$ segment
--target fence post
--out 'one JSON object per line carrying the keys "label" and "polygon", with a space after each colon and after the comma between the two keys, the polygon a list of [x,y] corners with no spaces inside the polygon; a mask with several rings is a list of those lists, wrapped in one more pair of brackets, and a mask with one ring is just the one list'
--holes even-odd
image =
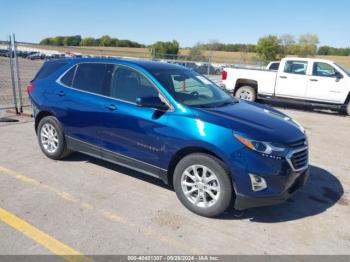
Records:
{"label": "fence post", "polygon": [[210,75],[210,71],[211,57],[211,51],[209,54],[208,61],[207,74],[208,75]]}
{"label": "fence post", "polygon": [[23,106],[22,91],[21,86],[20,73],[18,60],[17,51],[17,46],[15,38],[15,34],[13,34],[13,47],[15,60],[15,64],[17,80],[17,85],[19,98],[20,112],[21,113],[23,113]]}
{"label": "fence post", "polygon": [[13,53],[14,51],[12,49],[12,40],[10,35],[9,37],[9,41],[8,45],[9,55],[10,68],[11,76],[12,87],[13,95],[14,105],[16,112],[16,114],[19,114],[17,103],[16,87],[14,74],[13,61]]}

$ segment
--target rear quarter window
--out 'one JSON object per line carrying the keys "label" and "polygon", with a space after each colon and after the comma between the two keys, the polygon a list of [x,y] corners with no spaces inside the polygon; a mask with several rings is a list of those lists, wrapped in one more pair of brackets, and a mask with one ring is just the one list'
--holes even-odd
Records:
{"label": "rear quarter window", "polygon": [[39,80],[44,79],[48,77],[61,68],[67,64],[67,62],[47,62],[45,63],[44,63],[40,70],[38,72],[33,80]]}
{"label": "rear quarter window", "polygon": [[75,67],[72,67],[69,71],[64,74],[64,75],[60,80],[61,83],[69,87],[73,86],[72,85],[74,76],[76,69],[77,66],[73,66]]}

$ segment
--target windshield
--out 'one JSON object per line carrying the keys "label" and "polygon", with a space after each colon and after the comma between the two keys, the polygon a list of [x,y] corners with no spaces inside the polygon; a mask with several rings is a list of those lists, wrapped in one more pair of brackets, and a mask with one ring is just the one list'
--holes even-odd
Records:
{"label": "windshield", "polygon": [[179,68],[180,69],[151,69],[150,72],[163,86],[173,96],[176,101],[189,106],[200,107],[216,107],[234,103],[238,101],[212,82],[203,76],[193,71]]}
{"label": "windshield", "polygon": [[338,64],[335,64],[340,68],[349,76],[350,76],[350,71],[344,67]]}

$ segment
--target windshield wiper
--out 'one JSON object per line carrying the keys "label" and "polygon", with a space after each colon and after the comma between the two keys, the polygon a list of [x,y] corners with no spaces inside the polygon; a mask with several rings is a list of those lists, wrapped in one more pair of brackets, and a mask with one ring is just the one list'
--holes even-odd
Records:
{"label": "windshield wiper", "polygon": [[231,101],[227,101],[216,103],[203,104],[193,105],[189,105],[193,107],[204,108],[211,108],[222,107],[228,105],[237,103],[237,101],[229,100]]}

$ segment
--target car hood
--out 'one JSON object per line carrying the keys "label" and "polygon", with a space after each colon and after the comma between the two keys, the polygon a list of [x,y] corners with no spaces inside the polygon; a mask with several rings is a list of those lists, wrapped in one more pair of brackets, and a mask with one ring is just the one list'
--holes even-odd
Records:
{"label": "car hood", "polygon": [[193,108],[193,112],[197,117],[203,121],[222,126],[232,129],[235,132],[240,133],[252,139],[269,142],[288,143],[296,141],[306,137],[300,126],[289,117],[281,112],[268,106],[241,100],[240,102],[222,107],[214,108]]}

